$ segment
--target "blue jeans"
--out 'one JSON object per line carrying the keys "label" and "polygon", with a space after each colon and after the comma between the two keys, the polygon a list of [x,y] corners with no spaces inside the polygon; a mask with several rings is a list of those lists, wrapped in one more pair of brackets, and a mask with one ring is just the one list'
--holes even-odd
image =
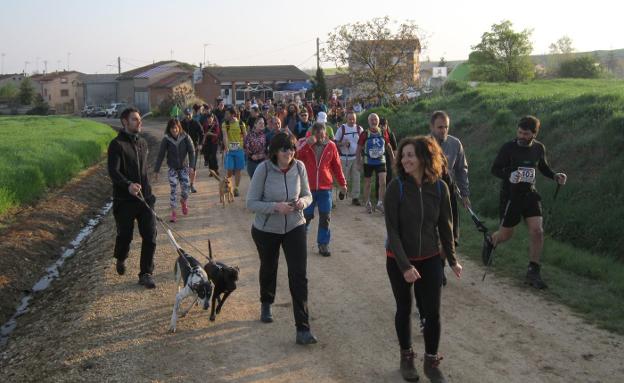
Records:
{"label": "blue jeans", "polygon": [[319,222],[317,236],[317,243],[320,245],[325,245],[329,243],[331,238],[331,233],[329,228],[332,205],[332,190],[318,190],[316,191],[312,191],[313,202],[304,210],[304,216],[306,220],[306,230],[314,216],[314,211],[316,206],[318,205],[319,215]]}

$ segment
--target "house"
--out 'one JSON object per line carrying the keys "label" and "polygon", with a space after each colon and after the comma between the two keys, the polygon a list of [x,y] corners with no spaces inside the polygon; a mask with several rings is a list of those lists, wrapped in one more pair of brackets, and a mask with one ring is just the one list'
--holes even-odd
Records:
{"label": "house", "polygon": [[84,107],[84,102],[82,80],[83,73],[75,71],[62,71],[51,73],[36,75],[30,77],[36,92],[42,96],[43,100],[49,104],[50,108],[55,109],[57,114],[70,114],[77,113]]}
{"label": "house", "polygon": [[114,102],[118,102],[118,83],[116,79],[119,74],[86,74],[82,76],[83,98],[83,105],[107,106]]}
{"label": "house", "polygon": [[1,88],[9,84],[12,84],[15,88],[19,89],[19,87],[22,81],[25,77],[25,75],[23,74],[2,74],[4,75],[0,75],[0,88]]}
{"label": "house", "polygon": [[151,109],[158,107],[164,101],[175,96],[177,94],[186,95],[194,93],[193,82],[193,77],[192,73],[184,72],[175,72],[177,73],[172,73],[149,86],[149,100]]}
{"label": "house", "polygon": [[273,66],[248,66],[206,67],[202,69],[201,78],[195,84],[195,92],[197,96],[213,104],[218,97],[222,97],[226,104],[239,104],[253,97],[263,99],[274,98],[274,92],[298,93],[310,89],[309,75],[292,65],[277,65]]}
{"label": "house", "polygon": [[[164,84],[160,81],[177,73],[192,74],[195,68],[189,64],[172,61],[161,61],[156,63],[125,72],[117,77],[118,85],[118,101],[127,103],[136,107],[143,113],[147,112],[158,106],[157,100],[158,96],[149,96],[153,92],[158,94],[162,93],[161,86]],[[159,84],[157,88],[152,88],[155,84]]]}

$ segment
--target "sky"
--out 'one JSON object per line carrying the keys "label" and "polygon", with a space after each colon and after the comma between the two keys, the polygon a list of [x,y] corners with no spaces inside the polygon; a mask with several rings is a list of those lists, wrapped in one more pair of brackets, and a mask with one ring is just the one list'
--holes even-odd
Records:
{"label": "sky", "polygon": [[[295,65],[302,69],[316,68],[316,37],[323,42],[334,29],[342,25],[384,16],[398,22],[413,20],[426,34],[428,48],[421,53],[421,61],[458,60],[467,59],[472,47],[479,43],[482,34],[501,21],[511,20],[514,30],[532,29],[533,54],[548,53],[549,45],[565,35],[571,38],[577,51],[607,50],[624,48],[624,34],[621,27],[624,4],[617,1],[596,0],[575,5],[570,1],[555,0],[495,1],[485,0],[457,1],[380,0],[334,1],[223,0],[219,1],[181,0],[110,0],[104,1],[78,0],[0,0],[0,50],[3,74],[10,73],[42,71],[47,67],[48,72],[67,69],[88,73],[117,73],[117,57],[121,57],[121,70],[125,71],[157,61],[173,59],[198,65],[203,61],[221,66],[240,65]],[[335,67],[333,62],[321,62],[322,67]]]}

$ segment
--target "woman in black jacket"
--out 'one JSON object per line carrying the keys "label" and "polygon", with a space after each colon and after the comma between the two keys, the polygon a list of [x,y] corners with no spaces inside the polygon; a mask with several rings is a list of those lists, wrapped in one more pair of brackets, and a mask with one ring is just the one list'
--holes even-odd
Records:
{"label": "woman in black jacket", "polygon": [[400,367],[403,378],[408,381],[418,381],[418,376],[414,364],[415,355],[411,346],[411,311],[413,299],[412,289],[422,303],[425,319],[424,335],[425,347],[424,372],[433,381],[444,380],[438,367],[441,357],[437,354],[440,336],[440,305],[442,278],[442,268],[440,243],[454,272],[459,279],[463,267],[456,260],[452,229],[452,218],[448,187],[441,179],[445,161],[443,152],[437,143],[430,137],[419,136],[407,138],[401,141],[397,153],[395,168],[397,176],[388,186],[384,201],[387,232],[387,270],[397,307],[395,318],[395,326],[401,349],[401,360]]}
{"label": "woman in black jacket", "polygon": [[189,169],[194,171],[195,157],[195,151],[193,143],[190,137],[185,133],[177,119],[172,119],[168,121],[164,137],[161,143],[160,148],[154,169],[156,181],[163,160],[166,154],[168,169],[168,178],[171,190],[170,195],[171,216],[170,222],[177,222],[176,209],[177,205],[176,196],[176,189],[179,182],[182,195],[180,201],[183,215],[188,215],[188,208],[187,201],[190,189],[190,184]]}

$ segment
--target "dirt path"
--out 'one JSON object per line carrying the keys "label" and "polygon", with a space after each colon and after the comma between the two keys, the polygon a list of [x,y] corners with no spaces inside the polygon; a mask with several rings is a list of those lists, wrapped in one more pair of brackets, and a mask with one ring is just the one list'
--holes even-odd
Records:
{"label": "dirt path", "polygon": [[[224,210],[218,205],[217,184],[201,166],[197,186],[199,193],[192,195],[189,215],[176,222],[175,229],[201,249],[207,249],[206,238],[211,238],[217,259],[241,267],[239,289],[234,293],[215,322],[209,322],[207,313],[193,308],[188,317],[179,319],[177,334],[167,333],[175,291],[172,269],[175,256],[165,236],[159,235],[155,275],[158,288],[149,292],[137,284],[139,241],[133,243],[128,272],[122,278],[115,273],[111,257],[114,238],[114,223],[110,214],[66,267],[59,282],[36,298],[31,311],[19,319],[17,329],[0,358],[0,381],[197,382],[371,382],[402,381],[398,372],[398,347],[393,324],[394,303],[385,271],[383,217],[366,215],[362,209],[341,203],[332,215],[332,257],[318,256],[313,235],[308,240],[309,302],[312,328],[321,343],[305,348],[294,344],[295,330],[283,257],[280,265],[274,324],[259,323],[258,282],[258,257],[249,232],[253,216],[244,209],[243,197]],[[450,382],[620,382],[624,380],[622,360],[623,337],[597,329],[574,316],[568,309],[493,276],[481,284],[482,267],[463,258],[465,274],[461,280],[452,279],[443,292],[441,353],[446,357],[441,366]],[[167,216],[168,184],[162,178],[155,186],[158,215]],[[423,338],[415,330],[414,345],[422,362]],[[243,176],[242,195],[246,193],[248,178]],[[161,126],[146,129],[160,135]]]}

